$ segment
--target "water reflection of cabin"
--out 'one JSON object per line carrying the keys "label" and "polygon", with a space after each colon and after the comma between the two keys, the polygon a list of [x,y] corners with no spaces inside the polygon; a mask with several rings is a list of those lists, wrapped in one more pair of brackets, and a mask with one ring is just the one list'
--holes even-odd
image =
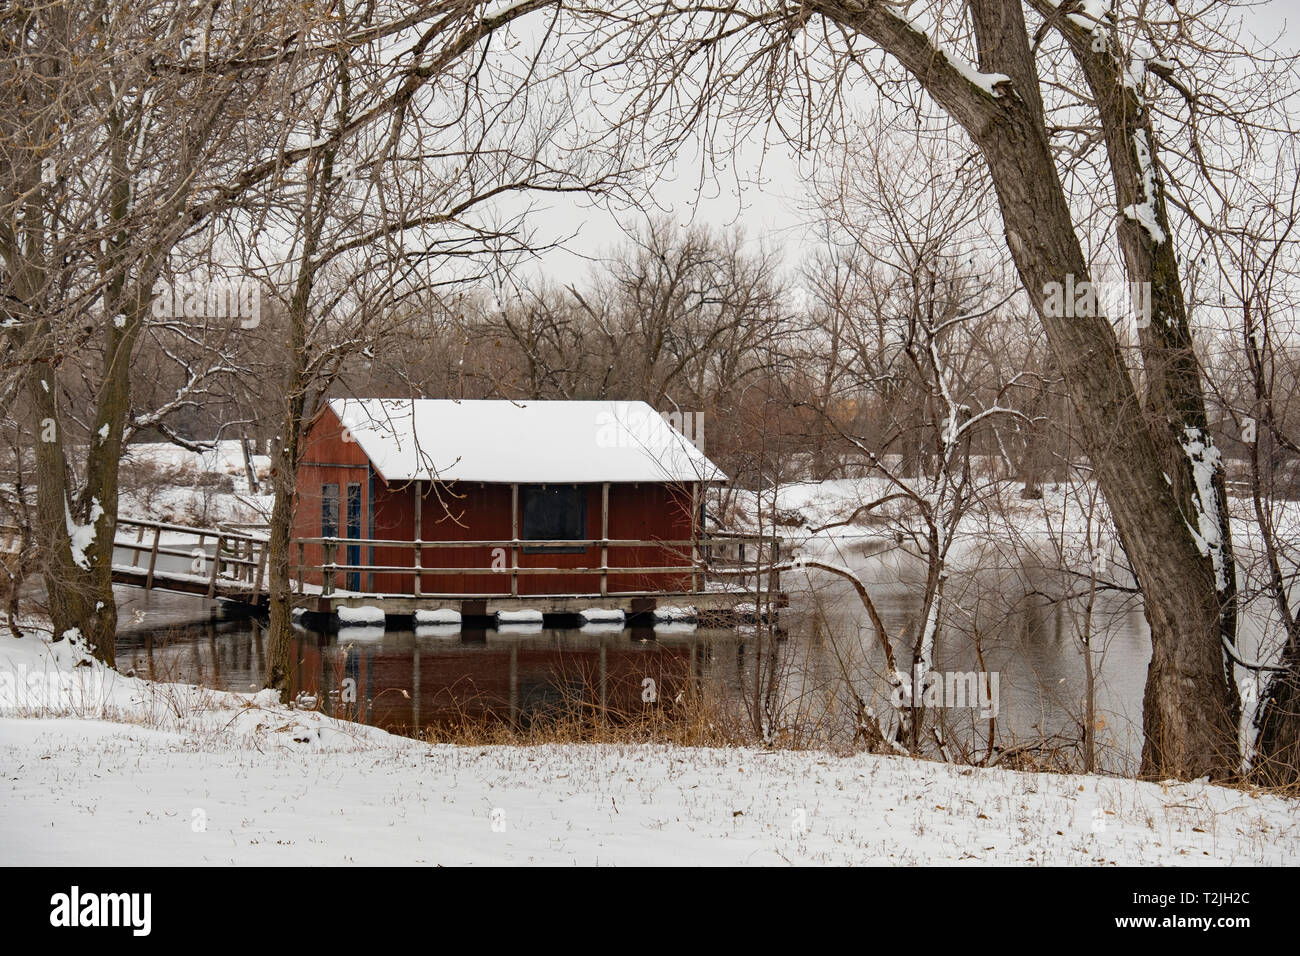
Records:
{"label": "water reflection of cabin", "polygon": [[512,605],[562,612],[568,608],[538,597],[601,597],[594,605],[646,611],[657,603],[628,599],[687,594],[726,604],[704,593],[701,532],[703,488],[726,477],[704,454],[645,403],[632,402],[335,399],[327,403],[310,427],[298,479],[295,529],[299,578],[319,592],[319,611],[358,603],[359,594],[389,597],[387,609],[445,607],[489,614]]}
{"label": "water reflection of cabin", "polygon": [[[320,635],[298,634],[293,657],[297,664],[294,689],[317,697],[324,712],[397,731],[483,720],[524,726],[546,717],[579,716],[616,722],[648,713],[645,679],[653,680],[657,699],[669,704],[660,714],[671,719],[678,696],[704,693],[707,676],[710,689],[747,686],[737,632],[723,629],[649,635],[643,640],[610,640],[599,632],[537,630],[521,636],[463,630],[458,640],[394,631],[331,643]],[[338,690],[349,677],[356,692],[350,701],[342,700]]]}

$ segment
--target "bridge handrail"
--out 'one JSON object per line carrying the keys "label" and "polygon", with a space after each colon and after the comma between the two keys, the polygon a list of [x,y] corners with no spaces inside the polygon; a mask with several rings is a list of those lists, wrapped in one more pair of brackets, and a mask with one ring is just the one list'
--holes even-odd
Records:
{"label": "bridge handrail", "polygon": [[229,539],[265,543],[266,537],[235,531],[226,530],[220,527],[214,528],[199,528],[146,519],[119,517],[117,523],[119,529],[124,526],[137,528],[156,529],[167,532],[214,538],[219,536]]}
{"label": "bridge handrail", "polygon": [[[323,593],[330,596],[337,588],[338,574],[396,574],[412,576],[415,596],[422,596],[424,575],[499,575],[510,582],[510,595],[519,594],[519,576],[568,574],[600,576],[600,594],[608,594],[609,576],[687,574],[691,576],[691,593],[697,593],[710,576],[743,576],[768,574],[771,590],[779,590],[779,572],[770,569],[778,562],[782,539],[774,535],[731,533],[721,535],[711,534],[692,539],[507,539],[452,541],[395,540],[336,537],[308,537],[291,539],[291,550],[297,548],[297,562],[291,566],[301,595],[308,575],[319,576]],[[423,564],[423,550],[501,549],[511,554],[509,567],[430,567]],[[528,548],[600,548],[599,563],[584,567],[520,567],[518,556]],[[609,548],[640,548],[681,549],[690,556],[685,563],[673,566],[644,566],[610,565]],[[340,563],[336,560],[340,547],[388,548],[412,551],[412,564],[385,565]],[[316,544],[322,548],[320,564],[308,564],[305,559],[305,547]],[[755,544],[753,559],[740,556],[739,547]],[[717,548],[738,548],[736,559],[716,552]]]}
{"label": "bridge handrail", "polygon": [[[779,589],[779,573],[770,569],[778,562],[782,539],[777,535],[740,532],[712,531],[693,539],[640,539],[596,538],[576,539],[408,540],[317,537],[293,538],[290,543],[290,565],[298,594],[304,593],[306,574],[319,574],[325,594],[334,593],[338,573],[410,574],[415,580],[415,596],[420,596],[422,576],[499,574],[510,581],[511,595],[518,593],[518,578],[539,575],[600,575],[600,594],[608,593],[609,576],[690,574],[692,593],[707,588],[708,577],[769,574],[772,590]],[[200,546],[210,537],[216,545],[213,555],[201,554],[205,567],[201,572],[180,575],[191,580],[197,575],[208,576],[207,597],[217,596],[219,579],[224,589],[233,581],[243,585],[239,592],[250,592],[254,604],[263,593],[268,567],[268,537],[221,528],[200,528],[128,516],[119,517],[113,546],[133,552],[130,567],[121,566],[122,571],[144,572],[144,588],[153,588],[155,578],[167,578],[168,572],[157,569],[158,556],[196,558],[191,544],[161,541],[163,533],[196,537]],[[511,557],[511,567],[428,567],[423,564],[423,550],[504,549]],[[600,548],[599,561],[585,567],[519,567],[519,556],[531,548]],[[609,564],[609,549],[682,549],[684,560],[679,566],[630,566]],[[340,564],[336,560],[339,547],[393,548],[412,551],[411,565]],[[304,561],[304,548],[309,545],[321,545],[323,562],[311,565]],[[147,567],[140,567],[140,557],[148,554]],[[747,546],[755,546],[751,556],[744,553]],[[293,549],[296,545],[298,561],[293,564]],[[0,521],[0,535],[9,525]],[[145,534],[152,529],[152,540],[145,541]]]}
{"label": "bridge handrail", "polygon": [[292,539],[292,544],[327,544],[370,547],[413,548],[418,545],[422,549],[442,549],[512,547],[663,547],[707,547],[715,545],[755,542],[767,544],[779,544],[782,538],[772,535],[748,535],[738,534],[718,535],[712,533],[697,539],[618,539],[614,538],[560,539],[427,540],[401,540],[340,537],[305,537]]}

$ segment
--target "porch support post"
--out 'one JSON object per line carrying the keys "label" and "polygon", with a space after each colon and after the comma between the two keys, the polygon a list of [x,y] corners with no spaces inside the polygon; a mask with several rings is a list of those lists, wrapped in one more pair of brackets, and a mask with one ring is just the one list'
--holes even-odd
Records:
{"label": "porch support post", "polygon": [[519,484],[511,484],[511,579],[510,592],[512,597],[518,595],[519,542],[520,528],[519,503]]}
{"label": "porch support post", "polygon": [[691,585],[692,594],[698,592],[699,588],[698,574],[699,560],[699,537],[700,529],[699,525],[700,511],[700,487],[699,482],[692,482],[691,487],[692,494],[691,501]]}
{"label": "porch support post", "polygon": [[608,591],[608,551],[609,529],[609,501],[610,483],[606,482],[602,484],[601,553],[600,594],[607,597]]}
{"label": "porch support post", "polygon": [[421,548],[422,526],[423,481],[417,479],[414,483],[414,565],[415,569],[414,578],[414,593],[418,598],[422,593],[422,582],[420,570],[422,566],[422,552]]}

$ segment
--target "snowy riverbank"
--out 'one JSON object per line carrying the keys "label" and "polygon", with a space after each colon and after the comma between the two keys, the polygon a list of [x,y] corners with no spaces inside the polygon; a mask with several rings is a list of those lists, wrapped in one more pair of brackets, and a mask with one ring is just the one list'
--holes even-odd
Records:
{"label": "snowy riverbank", "polygon": [[1300,819],[1294,800],[1199,784],[1160,785],[1110,778],[1045,775],[956,767],[902,758],[805,752],[622,746],[472,747],[432,746],[245,695],[123,677],[93,665],[77,667],[74,647],[0,635],[0,675],[24,679],[26,699],[0,717],[0,824],[6,864],[524,864],[925,863],[1048,864],[1300,864]]}

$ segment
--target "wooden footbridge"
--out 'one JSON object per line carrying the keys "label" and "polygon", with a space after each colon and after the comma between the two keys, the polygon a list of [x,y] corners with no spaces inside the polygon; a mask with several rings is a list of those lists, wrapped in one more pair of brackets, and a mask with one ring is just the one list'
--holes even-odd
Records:
{"label": "wooden footbridge", "polygon": [[[268,603],[267,586],[267,535],[263,529],[240,530],[236,527],[198,528],[119,516],[114,544],[112,579],[114,583],[150,590],[157,589],[237,602],[253,606],[264,606]],[[13,525],[0,525],[0,554],[16,554],[21,547],[22,536]]]}
{"label": "wooden footbridge", "polygon": [[198,595],[211,599],[222,599],[255,606],[267,605],[267,534],[228,527],[194,528],[146,520],[119,518],[114,550],[113,581],[123,585]]}

